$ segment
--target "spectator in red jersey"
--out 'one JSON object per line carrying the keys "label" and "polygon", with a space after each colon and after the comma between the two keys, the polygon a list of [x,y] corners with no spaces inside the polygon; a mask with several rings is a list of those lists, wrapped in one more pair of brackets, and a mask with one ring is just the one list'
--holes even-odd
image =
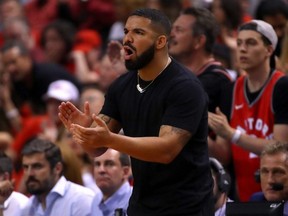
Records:
{"label": "spectator in red jersey", "polygon": [[239,77],[224,93],[220,107],[216,109],[216,113],[209,113],[209,125],[217,135],[216,142],[213,144],[214,148],[215,157],[220,160],[222,164],[226,165],[232,162],[234,166],[238,194],[241,201],[248,201],[253,192],[260,191],[260,184],[255,182],[254,177],[254,173],[259,167],[259,156],[265,146],[277,141],[288,142],[288,114],[287,110],[288,104],[288,77],[282,72],[275,69],[275,62],[274,53],[277,43],[277,36],[271,25],[266,22],[259,20],[253,20],[240,26],[237,39],[237,58],[239,65],[246,73],[246,75]]}

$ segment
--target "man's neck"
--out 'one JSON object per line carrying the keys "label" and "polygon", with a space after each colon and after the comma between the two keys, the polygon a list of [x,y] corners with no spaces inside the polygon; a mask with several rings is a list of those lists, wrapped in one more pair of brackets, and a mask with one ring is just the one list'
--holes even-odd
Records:
{"label": "man's neck", "polygon": [[126,179],[125,181],[123,181],[121,185],[120,185],[116,188],[108,190],[105,190],[101,189],[103,195],[102,202],[104,202],[115,194],[124,184],[128,182]]}
{"label": "man's neck", "polygon": [[188,68],[197,76],[201,73],[201,69],[208,63],[212,61],[214,61],[213,55],[212,54],[208,54],[201,52],[196,52],[198,53],[193,53],[193,55],[187,55],[187,56],[180,59],[179,61],[183,64]]}
{"label": "man's neck", "polygon": [[168,65],[171,61],[170,57],[168,55],[164,55],[160,58],[155,58],[146,66],[145,67],[138,70],[139,76],[140,76],[142,80],[149,81],[154,80]]}
{"label": "man's neck", "polygon": [[255,92],[259,90],[266,82],[269,77],[271,70],[271,69],[269,65],[269,64],[264,65],[266,64],[262,65],[256,69],[252,69],[247,71],[248,83],[248,87],[250,92]]}

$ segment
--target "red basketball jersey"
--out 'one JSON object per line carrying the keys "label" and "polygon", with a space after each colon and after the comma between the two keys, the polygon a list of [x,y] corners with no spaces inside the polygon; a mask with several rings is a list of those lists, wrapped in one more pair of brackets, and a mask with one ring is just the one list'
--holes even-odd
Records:
{"label": "red basketball jersey", "polygon": [[[245,86],[247,81],[246,75],[237,79],[234,87],[232,108],[231,111],[231,119],[230,123],[232,127],[240,130],[248,135],[266,139],[272,139],[273,135],[274,117],[274,113],[272,103],[273,90],[276,83],[284,74],[279,71],[274,71],[273,73],[255,100],[251,103],[249,103]],[[260,168],[260,161],[258,156],[232,143],[232,151],[234,167],[236,179],[236,184],[238,191],[239,197],[241,201],[248,201],[253,192],[261,191],[260,184],[255,181],[254,176],[255,171]]]}

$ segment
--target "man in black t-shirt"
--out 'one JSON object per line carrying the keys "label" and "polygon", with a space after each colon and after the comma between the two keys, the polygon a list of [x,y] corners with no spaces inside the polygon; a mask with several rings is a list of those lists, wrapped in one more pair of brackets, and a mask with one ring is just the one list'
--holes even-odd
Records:
{"label": "man in black t-shirt", "polygon": [[171,39],[169,43],[169,54],[174,58],[187,67],[197,76],[203,85],[204,88],[209,97],[209,112],[215,112],[215,107],[219,106],[220,100],[220,96],[224,86],[232,82],[229,74],[219,61],[215,61],[213,54],[213,47],[216,40],[217,32],[217,23],[212,13],[208,10],[204,8],[190,7],[192,8],[186,8],[175,21],[171,33]]}
{"label": "man in black t-shirt", "polygon": [[[158,10],[150,9],[138,9],[128,17],[124,30],[125,36],[123,40],[125,64],[129,72],[118,78],[110,87],[105,98],[105,103],[98,117],[89,114],[89,104],[86,103],[84,114],[71,103],[62,103],[59,108],[59,116],[64,124],[73,134],[74,140],[81,145],[89,153],[94,156],[100,155],[108,148],[112,148],[130,155],[131,159],[134,182],[133,190],[128,209],[128,215],[142,216],[147,215],[152,216],[181,215],[208,216],[213,215],[212,189],[213,185],[209,164],[207,137],[207,118],[208,100],[205,92],[200,82],[188,69],[169,57],[168,52],[168,39],[171,28],[169,19]],[[124,135],[117,134],[122,127]]]}
{"label": "man in black t-shirt", "polygon": [[26,118],[33,115],[46,114],[46,102],[43,98],[48,89],[49,84],[57,80],[66,80],[71,82],[77,86],[79,91],[81,90],[81,84],[75,77],[63,68],[58,65],[49,63],[38,63],[34,61],[29,50],[27,48],[21,41],[15,40],[7,40],[0,49],[1,59],[0,65],[2,63],[3,68],[0,79],[1,79],[1,85],[2,93],[0,97],[2,102],[2,106],[0,110],[3,109],[9,122],[13,129],[12,131],[17,133],[21,128],[22,118]]}

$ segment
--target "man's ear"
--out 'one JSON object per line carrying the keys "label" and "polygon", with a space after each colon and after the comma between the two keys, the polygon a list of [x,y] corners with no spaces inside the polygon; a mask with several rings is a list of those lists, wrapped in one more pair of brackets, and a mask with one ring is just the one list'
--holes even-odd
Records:
{"label": "man's ear", "polygon": [[61,172],[63,172],[63,163],[59,162],[58,161],[54,168],[56,172],[60,175]]}
{"label": "man's ear", "polygon": [[206,36],[202,34],[203,35],[198,36],[197,39],[197,43],[195,45],[195,49],[198,49],[204,46],[206,42]]}
{"label": "man's ear", "polygon": [[161,49],[166,45],[168,41],[167,36],[163,35],[159,35],[161,36],[158,36],[158,38],[156,42],[156,49]]}
{"label": "man's ear", "polygon": [[129,176],[133,175],[132,174],[131,167],[129,166],[123,166],[122,169],[123,167],[123,171],[125,178],[127,178],[128,180]]}
{"label": "man's ear", "polygon": [[269,57],[272,56],[272,55],[274,51],[274,49],[272,45],[268,45],[270,46],[267,46],[267,53]]}

